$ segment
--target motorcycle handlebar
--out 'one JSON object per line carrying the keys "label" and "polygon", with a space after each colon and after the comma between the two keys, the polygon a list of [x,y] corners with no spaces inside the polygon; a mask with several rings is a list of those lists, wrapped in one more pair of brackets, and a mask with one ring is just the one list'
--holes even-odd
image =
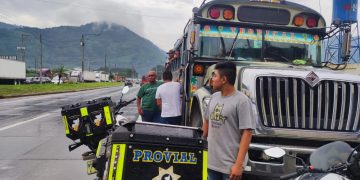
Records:
{"label": "motorcycle handlebar", "polygon": [[136,98],[134,98],[130,100],[127,102],[130,103],[136,100]]}
{"label": "motorcycle handlebar", "polygon": [[132,102],[136,100],[136,98],[134,98],[128,101],[120,101],[119,104],[118,103],[114,109],[116,113],[117,112],[122,108],[126,106]]}
{"label": "motorcycle handlebar", "polygon": [[280,177],[281,180],[286,179],[284,180],[289,179],[290,179],[294,177],[296,177],[302,174],[309,173],[307,172],[314,173],[322,173],[327,172],[322,170],[323,169],[319,169],[312,167],[307,167],[307,166],[300,169],[299,169],[295,172],[285,175],[281,176]]}

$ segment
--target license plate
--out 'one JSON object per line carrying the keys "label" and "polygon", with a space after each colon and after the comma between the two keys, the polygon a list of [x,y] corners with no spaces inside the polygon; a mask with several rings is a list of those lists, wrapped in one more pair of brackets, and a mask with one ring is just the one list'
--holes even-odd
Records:
{"label": "license plate", "polygon": [[93,167],[93,160],[88,160],[87,163],[87,174],[89,175],[94,174],[98,171]]}

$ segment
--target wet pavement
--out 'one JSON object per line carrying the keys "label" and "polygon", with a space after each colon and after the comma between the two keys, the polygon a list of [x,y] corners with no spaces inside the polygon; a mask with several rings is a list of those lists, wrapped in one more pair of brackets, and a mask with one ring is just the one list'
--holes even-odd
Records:
{"label": "wet pavement", "polygon": [[[86,147],[81,147],[71,152],[68,151],[68,145],[73,142],[65,136],[64,127],[60,112],[61,106],[108,96],[112,97],[112,101],[118,101],[120,97],[122,87],[109,88],[69,93],[24,97],[18,98],[0,99],[0,180],[47,179],[58,180],[69,179],[75,179],[79,180],[86,179],[94,179],[95,175],[89,176],[86,173],[86,162],[82,160],[81,154],[89,149]],[[132,119],[137,118],[136,106],[135,102],[123,109],[125,117]],[[140,86],[133,86],[130,90],[122,99],[127,100],[134,98]]]}

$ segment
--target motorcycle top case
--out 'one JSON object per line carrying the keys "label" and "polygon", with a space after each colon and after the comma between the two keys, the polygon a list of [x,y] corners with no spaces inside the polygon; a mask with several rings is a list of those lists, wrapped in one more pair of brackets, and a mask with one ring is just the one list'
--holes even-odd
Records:
{"label": "motorcycle top case", "polygon": [[177,180],[207,180],[207,141],[201,138],[202,133],[200,129],[188,127],[167,125],[152,123],[138,122],[121,126],[114,131],[111,138],[111,152],[108,166],[107,179],[126,180],[162,180],[166,179]]}
{"label": "motorcycle top case", "polygon": [[67,105],[62,107],[61,115],[62,114],[65,127],[65,132],[67,137],[73,140],[79,139],[85,137],[89,137],[99,135],[103,135],[107,133],[107,130],[112,128],[114,124],[114,120],[111,111],[112,102],[110,97],[106,97],[102,98],[96,99],[90,101],[82,102],[71,105]]}

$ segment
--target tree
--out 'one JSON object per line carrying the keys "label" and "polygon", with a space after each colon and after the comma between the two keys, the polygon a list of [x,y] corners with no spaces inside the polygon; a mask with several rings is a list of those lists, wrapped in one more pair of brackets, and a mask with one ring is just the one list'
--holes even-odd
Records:
{"label": "tree", "polygon": [[30,69],[26,69],[26,77],[33,77],[37,76],[36,70]]}
{"label": "tree", "polygon": [[56,72],[58,75],[59,80],[58,78],[58,84],[60,84],[61,78],[62,77],[64,76],[66,70],[64,66],[62,65],[58,68],[53,70],[55,74]]}

